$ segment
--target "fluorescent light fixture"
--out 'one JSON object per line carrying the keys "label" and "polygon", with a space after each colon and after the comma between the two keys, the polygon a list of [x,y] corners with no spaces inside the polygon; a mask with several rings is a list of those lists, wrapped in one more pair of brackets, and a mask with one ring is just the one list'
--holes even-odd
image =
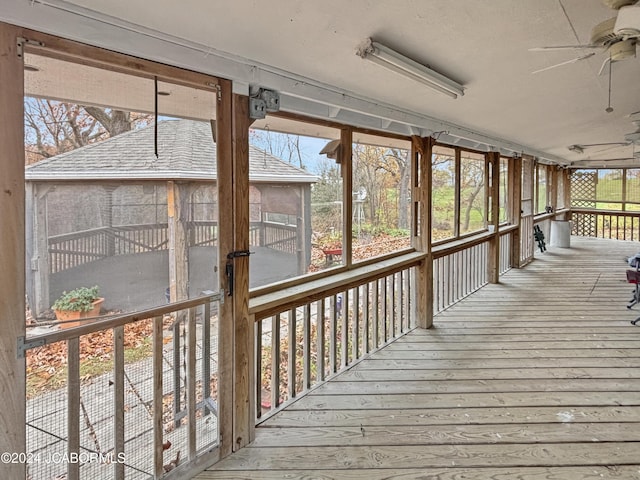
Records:
{"label": "fluorescent light fixture", "polygon": [[464,89],[462,85],[435,71],[383,45],[368,38],[360,48],[356,52],[358,56],[377,64],[391,71],[421,83],[439,92],[449,96],[454,99],[464,95]]}

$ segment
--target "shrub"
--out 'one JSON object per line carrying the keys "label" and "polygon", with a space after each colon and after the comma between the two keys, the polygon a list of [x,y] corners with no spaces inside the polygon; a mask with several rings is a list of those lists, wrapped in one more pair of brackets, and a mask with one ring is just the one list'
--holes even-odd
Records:
{"label": "shrub", "polygon": [[98,294],[99,286],[95,286],[93,287],[80,287],[68,292],[65,291],[54,303],[52,307],[55,310],[80,311],[85,312],[89,311],[93,308],[92,303],[99,298]]}

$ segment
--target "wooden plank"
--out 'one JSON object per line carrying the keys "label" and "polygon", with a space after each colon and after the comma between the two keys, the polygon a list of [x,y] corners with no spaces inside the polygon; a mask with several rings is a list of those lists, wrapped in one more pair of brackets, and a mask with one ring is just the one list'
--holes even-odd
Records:
{"label": "wooden plank", "polygon": [[162,400],[163,396],[163,349],[164,345],[163,340],[163,317],[159,316],[153,319],[153,332],[152,336],[153,350],[153,400],[153,469],[155,477],[160,478],[163,474],[163,454],[164,450],[163,445],[163,433],[164,429],[163,412],[164,405]]}
{"label": "wooden plank", "polygon": [[[0,23],[0,108],[0,144],[2,151],[0,162],[2,173],[0,177],[0,197],[2,201],[0,212],[0,223],[2,230],[2,247],[0,251],[0,282],[3,299],[0,303],[0,325],[2,332],[0,339],[0,390],[2,394],[2,408],[0,412],[0,452],[26,453],[25,422],[25,359],[18,356],[17,339],[25,335],[25,210],[24,163],[23,62],[17,53],[17,39],[20,35],[20,29],[4,23]],[[3,463],[2,468],[3,478],[26,478],[26,463]]]}
{"label": "wooden plank", "polygon": [[288,349],[287,356],[287,384],[288,398],[291,399],[296,397],[296,368],[297,364],[296,359],[296,353],[297,341],[296,336],[297,318],[296,309],[291,309],[288,313],[287,342]]}
{"label": "wooden plank", "polygon": [[524,424],[528,425],[538,423],[546,424],[587,423],[626,423],[635,424],[640,423],[640,405],[624,406],[601,406],[569,406],[561,408],[557,406],[521,407],[510,406],[507,411],[504,407],[436,408],[419,405],[409,409],[392,408],[388,409],[351,409],[309,410],[285,410],[269,420],[269,427],[297,427],[301,425],[312,427],[387,426],[399,426],[404,425],[413,426],[483,424]]}
{"label": "wooden plank", "polygon": [[[458,369],[493,368],[510,368],[514,366],[514,358],[491,358],[480,355],[474,357],[464,356],[460,359],[444,360],[433,360],[426,362],[419,358],[411,358],[404,360],[399,360],[384,358],[369,361],[358,365],[357,368],[362,370],[383,368],[386,363],[388,369],[406,370],[415,369],[419,370],[430,369]],[[606,359],[599,357],[595,358],[574,356],[567,352],[566,357],[557,357],[531,356],[522,360],[518,359],[518,367],[523,368],[552,368],[560,363],[565,366],[572,368],[596,368],[605,364],[614,368],[621,368],[630,367],[638,364],[638,357],[634,355],[630,358],[626,356]],[[521,357],[527,357],[526,353]]]}
{"label": "wooden plank", "polygon": [[251,319],[255,326],[255,339],[254,343],[256,350],[255,356],[256,362],[256,374],[258,379],[261,380],[255,382],[255,392],[256,396],[255,413],[258,420],[262,417],[262,405],[263,399],[262,386],[263,370],[264,368],[262,350],[263,346],[262,342],[263,334],[263,321],[256,322],[253,315]]}
{"label": "wooden plank", "polygon": [[271,380],[270,384],[271,392],[271,408],[277,408],[280,404],[280,357],[281,359],[280,351],[281,319],[280,313],[272,317],[271,338]]}
{"label": "wooden plank", "polygon": [[320,300],[316,302],[316,333],[317,371],[317,381],[324,381],[327,376],[328,353],[326,347],[326,327],[327,323],[326,312],[326,300]]}
{"label": "wooden plank", "polygon": [[[636,349],[598,348],[588,349],[545,349],[541,351],[515,350],[506,350],[502,349],[492,350],[469,349],[463,350],[438,350],[432,351],[424,350],[421,344],[405,344],[403,349],[396,348],[395,344],[375,353],[369,360],[371,362],[388,359],[413,359],[417,360],[432,359],[461,359],[466,360],[499,358],[508,359],[524,359],[531,358],[536,359],[543,358],[548,359],[552,362],[559,362],[563,366],[568,366],[564,363],[567,358],[584,359],[592,363],[597,361],[599,366],[603,366],[602,359],[617,359],[628,363],[640,358],[640,352]],[[486,365],[478,365],[478,368],[482,368]],[[364,368],[364,365],[360,366],[356,368]],[[514,366],[513,361],[510,366]],[[612,362],[608,360],[607,364]]]}
{"label": "wooden plank", "polygon": [[191,308],[188,312],[187,320],[186,324],[187,334],[186,370],[185,374],[186,378],[186,398],[187,420],[187,437],[188,457],[190,461],[195,460],[197,447],[196,442],[196,383],[197,379],[196,374],[196,351],[198,348],[196,336],[196,308]]}
{"label": "wooden plank", "polygon": [[424,445],[429,447],[434,445],[513,444],[546,443],[558,444],[565,443],[587,443],[596,440],[600,442],[640,442],[640,431],[636,423],[564,423],[556,421],[551,423],[526,424],[441,425],[411,426],[390,424],[381,426],[364,425],[345,427],[284,427],[260,429],[251,448],[305,446],[314,448],[329,447],[339,444],[347,444],[354,446]]}
{"label": "wooden plank", "polygon": [[[125,363],[124,354],[124,326],[120,326],[113,329],[114,357],[114,382],[113,386],[114,398],[114,430],[114,456],[117,458],[125,452],[125,427],[124,423],[125,403],[124,399],[125,395],[124,376]],[[125,476],[125,464],[122,462],[114,462],[113,469],[113,475],[116,480],[124,480]]]}
{"label": "wooden plank", "polygon": [[[546,467],[526,467],[514,468],[510,467],[446,468],[428,468],[429,477],[425,477],[425,468],[396,468],[391,471],[387,469],[353,469],[345,468],[338,470],[313,469],[314,478],[339,478],[343,480],[423,480],[427,478],[442,480],[500,480],[512,478],[517,474],[518,480],[534,480],[555,478],[565,480],[601,480],[605,478],[611,478],[612,474],[622,479],[636,480],[639,478],[637,473],[638,465],[626,466]],[[256,471],[243,469],[237,470],[222,470],[202,472],[197,478],[201,480],[243,480],[255,478]],[[306,478],[309,474],[309,470],[289,469],[260,470],[260,479],[265,480],[280,480],[284,478]]]}
{"label": "wooden plank", "polygon": [[[311,305],[307,304],[304,308],[303,325],[303,357],[304,361],[303,368],[303,389],[307,390],[311,387],[312,367],[312,363],[313,361],[311,347]],[[317,356],[316,361],[317,363],[323,360]]]}
{"label": "wooden plank", "polygon": [[[80,395],[80,355],[79,338],[75,337],[67,340],[67,363],[68,367],[67,374],[67,453],[70,459],[72,455],[78,455],[80,451],[80,404],[81,400]],[[79,462],[69,462],[67,465],[67,478],[70,480],[80,480]]]}
{"label": "wooden plank", "polygon": [[[534,367],[520,368],[516,367],[508,368],[444,369],[440,370],[435,369],[392,370],[380,365],[381,369],[353,369],[345,372],[335,379],[333,383],[362,381],[375,382],[383,381],[387,382],[441,380],[476,380],[481,379],[502,380],[541,379],[562,379],[562,381],[574,379],[640,379],[640,370],[632,367],[556,367],[544,368]],[[511,363],[518,365],[517,360]]]}
{"label": "wooden plank", "polygon": [[537,378],[536,382],[532,382],[528,379],[503,379],[483,378],[479,379],[416,380],[412,379],[369,381],[360,379],[348,382],[330,382],[313,391],[313,395],[359,395],[392,395],[399,394],[412,395],[431,394],[435,392],[443,392],[449,394],[465,393],[518,392],[610,392],[614,394],[621,392],[640,392],[640,379],[634,378],[598,378],[594,379],[582,378],[577,379],[563,378],[557,379]]}
{"label": "wooden plank", "polygon": [[379,468],[384,463],[387,469],[410,468],[493,467],[519,467],[536,466],[543,460],[547,466],[564,466],[571,459],[570,466],[589,466],[603,464],[626,465],[638,465],[637,456],[637,445],[633,442],[618,442],[600,443],[589,442],[557,444],[549,443],[523,445],[519,444],[445,445],[430,445],[428,449],[421,445],[410,445],[377,447],[374,455],[368,446],[342,446],[320,447],[312,449],[303,446],[293,447],[251,448],[243,449],[232,458],[221,461],[215,469],[236,468],[244,469],[248,467],[261,471],[289,465],[299,469],[311,469],[321,464],[323,468],[338,470]]}
{"label": "wooden plank", "polygon": [[345,395],[319,395],[316,390],[292,404],[289,408],[293,410],[334,409],[346,409],[359,410],[364,408],[381,409],[414,408],[418,405],[428,405],[433,408],[510,407],[528,406],[532,407],[555,406],[562,408],[569,406],[634,406],[638,404],[638,392],[591,392],[587,391],[573,392],[528,392],[452,393],[407,394]]}

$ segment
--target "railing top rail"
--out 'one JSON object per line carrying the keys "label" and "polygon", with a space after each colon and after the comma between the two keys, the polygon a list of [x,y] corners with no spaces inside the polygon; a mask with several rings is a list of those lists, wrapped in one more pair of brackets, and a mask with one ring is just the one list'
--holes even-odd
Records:
{"label": "railing top rail", "polygon": [[546,213],[536,214],[534,217],[534,224],[536,224],[555,217],[559,215],[563,215],[570,212],[570,209],[564,208],[556,210],[550,213]]}
{"label": "railing top rail", "polygon": [[291,286],[283,289],[251,298],[249,304],[250,313],[255,315],[255,320],[259,321],[273,314],[315,301],[359,285],[366,282],[375,280],[396,272],[419,264],[426,259],[426,254],[422,252],[413,252],[383,260],[373,264],[368,264],[337,273],[329,277],[319,278]]}
{"label": "railing top rail", "polygon": [[224,295],[220,292],[216,292],[161,306],[129,313],[106,316],[101,320],[71,328],[40,335],[29,336],[25,343],[29,345],[27,348],[31,348],[79,337],[99,331],[111,329],[128,324],[147,319],[162,316],[166,314],[195,307],[216,301],[223,301]]}
{"label": "railing top rail", "polygon": [[579,213],[594,214],[615,215],[631,217],[640,217],[640,211],[630,211],[614,210],[600,209],[580,207],[572,207],[571,212]]}
{"label": "railing top rail", "polygon": [[488,231],[484,231],[475,235],[461,239],[457,239],[453,241],[437,245],[432,248],[432,254],[434,259],[443,257],[480,244],[490,240],[494,234]]}

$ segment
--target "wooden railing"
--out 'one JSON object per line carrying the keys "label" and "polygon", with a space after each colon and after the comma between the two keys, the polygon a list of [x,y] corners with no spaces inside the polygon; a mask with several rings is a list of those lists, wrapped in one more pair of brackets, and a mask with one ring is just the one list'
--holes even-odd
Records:
{"label": "wooden railing", "polygon": [[602,210],[582,208],[571,208],[572,231],[572,235],[602,238],[635,241],[640,241],[640,212]]}
{"label": "wooden railing", "polygon": [[[113,256],[165,250],[169,249],[168,240],[168,229],[166,224],[150,224],[104,227],[50,237],[48,241],[49,249],[49,273],[55,273]],[[297,232],[296,227],[269,222],[252,222],[250,230],[250,241],[252,246],[262,246],[293,254],[297,253]],[[190,246],[217,246],[218,236],[218,222],[202,222],[189,222],[187,236]]]}
{"label": "wooden railing", "polygon": [[255,321],[256,355],[256,420],[261,421],[298,397],[387,343],[414,328],[415,322],[412,303],[413,267],[423,261],[425,255],[413,252],[382,261],[377,264],[359,267],[327,277],[254,298],[250,303],[250,312]]}
{"label": "wooden railing", "polygon": [[26,356],[29,373],[27,385],[27,454],[34,460],[29,466],[29,478],[90,478],[94,479],[155,478],[176,478],[193,467],[203,452],[213,456],[219,443],[217,409],[217,332],[215,320],[220,294],[212,294],[131,314],[97,318],[93,323],[20,339],[20,353]]}
{"label": "wooden railing", "polygon": [[271,222],[252,222],[251,226],[257,234],[249,238],[255,238],[255,243],[249,243],[253,246],[263,246],[287,253],[296,254],[297,250],[297,226],[287,225]]}
{"label": "wooden railing", "polygon": [[458,241],[433,247],[433,308],[435,314],[445,309],[477,290],[488,282],[487,259],[489,235],[481,235],[472,239]]}
{"label": "wooden railing", "polygon": [[512,228],[506,227],[503,232],[501,228],[500,235],[500,249],[499,274],[502,275],[508,271],[512,268],[511,248],[512,240]]}

